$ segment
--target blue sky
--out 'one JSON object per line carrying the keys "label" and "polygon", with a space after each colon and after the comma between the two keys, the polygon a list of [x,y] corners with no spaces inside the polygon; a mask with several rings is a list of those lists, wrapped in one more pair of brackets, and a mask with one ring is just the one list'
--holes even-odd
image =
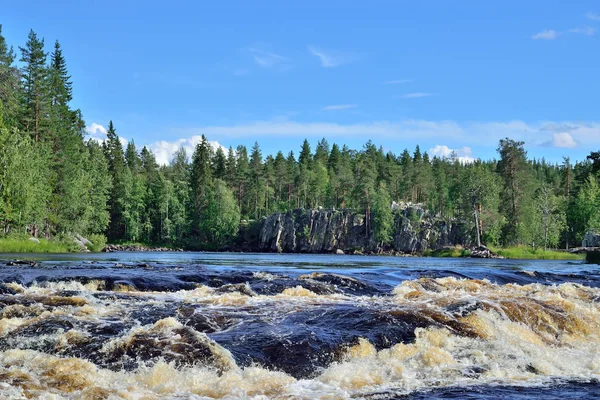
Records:
{"label": "blue sky", "polygon": [[74,83],[74,106],[82,109],[91,136],[100,138],[109,120],[113,120],[120,136],[151,147],[163,163],[181,145],[191,148],[201,134],[225,146],[258,142],[266,155],[280,149],[297,153],[305,136],[314,146],[321,137],[359,149],[368,139],[396,153],[419,144],[423,149],[442,156],[454,148],[463,157],[493,158],[500,137],[524,140],[530,156],[559,162],[564,155],[580,160],[591,151],[600,149],[600,3],[596,1],[323,1],[97,1],[32,1],[26,3],[4,2],[0,14],[4,34],[11,45],[23,45],[30,27],[46,40],[48,51],[56,38],[61,42]]}

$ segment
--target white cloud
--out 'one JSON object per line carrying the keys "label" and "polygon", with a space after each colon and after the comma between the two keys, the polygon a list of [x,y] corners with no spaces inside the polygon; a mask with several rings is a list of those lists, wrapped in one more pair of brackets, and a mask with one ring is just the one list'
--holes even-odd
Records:
{"label": "white cloud", "polygon": [[454,155],[460,163],[465,164],[469,164],[474,162],[475,158],[473,157],[471,148],[466,146],[457,149],[453,149],[445,145],[437,145],[429,150],[428,153],[431,156],[436,156],[440,158],[450,158]]}
{"label": "white cloud", "polygon": [[572,148],[577,146],[576,142],[571,134],[567,132],[563,132],[559,133],[554,133],[552,140],[551,145],[558,148]]}
{"label": "white cloud", "polygon": [[600,14],[598,13],[588,12],[586,15],[587,18],[594,21],[600,21]]}
{"label": "white cloud", "polygon": [[396,122],[385,121],[350,124],[343,124],[324,122],[298,122],[284,119],[257,121],[234,125],[208,126],[190,129],[180,133],[183,137],[204,134],[210,137],[228,138],[247,137],[278,137],[282,136],[295,137],[346,137],[351,136],[398,139],[433,139],[446,138],[450,140],[473,144],[486,145],[507,137],[517,140],[523,140],[532,145],[540,145],[547,140],[547,132],[559,133],[568,132],[580,143],[591,145],[600,144],[600,122],[549,122],[527,123],[523,121],[456,122],[447,120],[435,121],[406,119]]}
{"label": "white cloud", "polygon": [[559,35],[558,31],[552,30],[545,30],[543,31],[532,35],[532,39],[537,40],[552,40],[556,39]]}
{"label": "white cloud", "polygon": [[[102,125],[96,123],[92,123],[92,124],[86,127],[86,132],[90,137],[90,139],[94,140],[101,144],[106,140],[107,134],[107,129]],[[118,136],[122,145],[125,146],[128,141],[126,138]]]}
{"label": "white cloud", "polygon": [[86,127],[86,131],[90,136],[93,139],[99,138],[103,140],[106,137],[107,131],[105,127],[101,125],[96,123],[92,123],[92,124]]}
{"label": "white cloud", "polygon": [[[197,144],[201,142],[203,136],[199,135],[195,135],[189,138],[183,138],[170,142],[164,140],[155,142],[149,145],[148,147],[154,154],[158,163],[162,165],[167,165],[173,157],[174,153],[182,147],[186,150],[187,155],[191,158]],[[217,141],[209,141],[209,143],[215,151],[220,147],[227,155],[228,148],[224,147]]]}
{"label": "white cloud", "polygon": [[321,109],[324,111],[331,111],[344,110],[356,108],[359,107],[355,104],[342,104],[338,105],[332,105],[326,106]]}
{"label": "white cloud", "polygon": [[[395,122],[384,121],[350,124],[344,124],[325,122],[298,122],[280,118],[272,120],[257,121],[234,125],[205,126],[171,132],[181,139],[173,141],[158,141],[148,146],[156,155],[158,161],[163,164],[167,164],[176,150],[183,146],[190,157],[202,134],[210,138],[233,141],[237,138],[280,138],[284,137],[307,138],[355,138],[379,140],[385,140],[391,143],[403,141],[449,143],[460,143],[469,147],[438,145],[429,150],[429,155],[448,156],[454,149],[461,162],[469,162],[475,159],[470,147],[496,147],[499,140],[507,137],[525,142],[527,146],[552,146],[562,148],[568,148],[580,144],[591,148],[600,146],[600,122],[545,121],[533,123],[521,121],[458,122],[454,121],[403,120]],[[214,147],[219,146],[219,142],[210,142]]]}
{"label": "white cloud", "polygon": [[571,29],[568,31],[571,33],[583,34],[588,36],[592,36],[596,33],[596,29],[592,27],[587,26],[583,26],[585,27],[582,27]]}
{"label": "white cloud", "polygon": [[308,49],[309,52],[320,60],[322,67],[327,68],[336,67],[353,61],[356,59],[356,55],[349,53],[343,53],[326,51],[317,47],[309,46]]}
{"label": "white cloud", "polygon": [[266,68],[270,68],[278,65],[283,63],[287,63],[291,60],[284,56],[271,52],[266,51],[256,48],[248,48],[247,50],[251,55],[255,63],[260,66]]}
{"label": "white cloud", "polygon": [[433,95],[432,93],[424,92],[412,92],[414,93],[410,93],[400,96],[400,98],[408,99],[413,98],[419,98],[428,97]]}
{"label": "white cloud", "polygon": [[384,82],[384,84],[388,84],[392,85],[399,84],[403,84],[410,83],[414,81],[413,79],[400,79],[398,80],[392,80]]}

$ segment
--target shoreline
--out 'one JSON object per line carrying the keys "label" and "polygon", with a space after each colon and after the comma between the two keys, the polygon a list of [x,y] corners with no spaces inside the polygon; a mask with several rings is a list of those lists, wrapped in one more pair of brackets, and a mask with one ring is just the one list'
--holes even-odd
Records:
{"label": "shoreline", "polygon": [[358,256],[399,257],[453,258],[502,258],[512,260],[553,260],[576,261],[586,261],[586,253],[573,254],[565,250],[532,250],[524,247],[490,248],[490,253],[498,255],[500,257],[482,257],[472,256],[470,248],[454,247],[431,250],[421,253],[402,253],[394,251],[374,252],[361,252],[357,251],[351,252],[336,251],[328,252],[286,252],[282,253],[254,251],[247,249],[224,249],[220,251],[216,250],[188,250],[180,248],[171,248],[160,246],[155,247],[142,244],[120,245],[109,244],[101,251],[92,252],[78,251],[59,251],[64,249],[60,246],[47,246],[43,247],[31,246],[24,246],[25,251],[15,251],[6,250],[0,245],[0,254],[69,254],[73,255],[80,254],[115,253],[144,252],[152,253],[173,252],[208,253],[284,254],[303,254],[347,256],[351,255]]}

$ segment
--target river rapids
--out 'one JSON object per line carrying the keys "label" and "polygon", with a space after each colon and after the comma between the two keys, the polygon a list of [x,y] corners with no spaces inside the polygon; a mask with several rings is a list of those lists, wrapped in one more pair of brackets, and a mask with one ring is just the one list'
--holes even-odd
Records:
{"label": "river rapids", "polygon": [[8,254],[0,260],[0,399],[295,399],[486,398],[576,398],[600,396],[600,270],[583,264],[545,261],[522,263],[500,260],[460,261],[332,256],[201,254],[143,254],[40,258],[36,265],[10,263]]}

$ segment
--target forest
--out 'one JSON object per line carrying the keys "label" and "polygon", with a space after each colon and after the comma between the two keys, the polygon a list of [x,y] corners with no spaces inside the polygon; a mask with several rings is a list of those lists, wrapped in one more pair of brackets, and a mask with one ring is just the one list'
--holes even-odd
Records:
{"label": "forest", "polygon": [[418,203],[435,215],[466,220],[473,224],[473,235],[483,243],[498,246],[523,245],[544,248],[578,246],[587,231],[600,229],[600,152],[591,151],[587,159],[554,163],[528,158],[524,143],[507,138],[499,141],[497,159],[464,163],[453,155],[447,158],[431,157],[418,147],[397,154],[386,152],[369,141],[357,150],[320,140],[313,151],[308,140],[289,153],[263,154],[258,143],[249,149],[244,146],[213,149],[204,135],[192,155],[180,148],[169,165],[160,165],[147,147],[138,148],[133,141],[121,143],[115,125],[109,121],[106,141],[87,139],[82,111],[72,108],[73,88],[65,57],[57,40],[48,53],[44,41],[32,30],[23,46],[16,49],[5,41],[0,27],[0,237],[41,237],[56,240],[76,234],[106,238],[111,242],[138,242],[194,248],[219,249],[236,236],[240,226],[277,212],[298,208],[325,208],[350,209],[366,216],[383,247],[390,241],[393,218],[391,202]]}

